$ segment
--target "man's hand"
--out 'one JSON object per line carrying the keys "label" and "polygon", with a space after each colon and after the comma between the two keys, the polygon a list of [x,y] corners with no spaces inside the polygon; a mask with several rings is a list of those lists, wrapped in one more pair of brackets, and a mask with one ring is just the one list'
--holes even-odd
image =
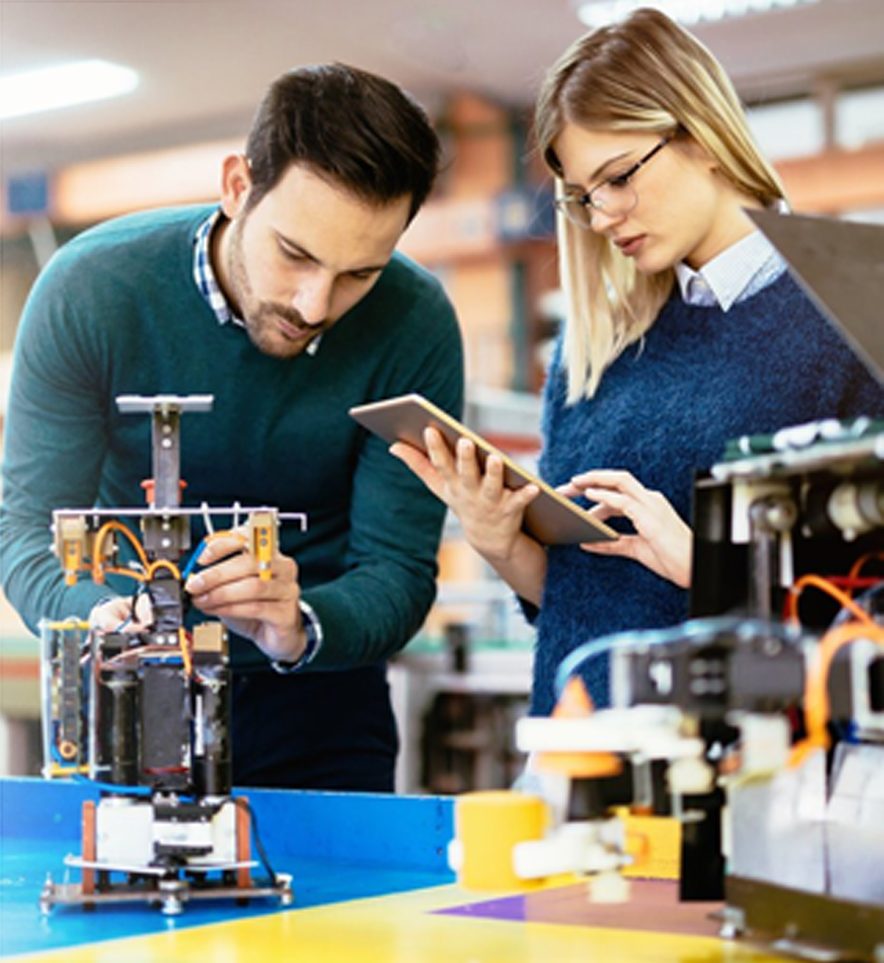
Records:
{"label": "man's hand", "polygon": [[257,562],[250,554],[242,537],[235,532],[212,538],[206,545],[198,559],[200,564],[208,567],[188,578],[184,587],[191,595],[194,606],[206,614],[219,618],[233,631],[251,640],[272,660],[297,662],[306,649],[306,637],[302,624],[299,602],[298,568],[294,560],[276,552],[272,560],[269,579],[261,579]]}
{"label": "man's hand", "polygon": [[90,612],[89,619],[90,628],[100,632],[118,632],[137,633],[149,631],[153,622],[152,606],[147,595],[141,594],[136,599],[134,612],[131,597],[116,597],[106,599],[96,604]]}
{"label": "man's hand", "polygon": [[598,504],[591,509],[592,514],[601,521],[620,516],[627,518],[635,527],[635,534],[622,536],[616,541],[587,544],[580,547],[597,554],[616,555],[632,558],[682,588],[690,587],[693,541],[692,531],[662,494],[646,488],[627,471],[593,470],[574,477],[570,483],[559,487],[558,491],[568,497],[583,495]]}

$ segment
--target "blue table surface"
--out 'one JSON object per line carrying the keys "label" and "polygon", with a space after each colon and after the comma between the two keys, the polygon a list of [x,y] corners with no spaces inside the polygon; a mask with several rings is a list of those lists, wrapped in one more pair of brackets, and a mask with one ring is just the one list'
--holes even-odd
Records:
{"label": "blue table surface", "polygon": [[[447,865],[446,847],[453,834],[453,800],[448,798],[236,789],[235,795],[246,794],[256,818],[257,829],[273,870],[291,875],[295,904],[283,909],[275,899],[253,899],[244,907],[227,900],[189,901],[182,916],[167,917],[148,903],[107,904],[89,912],[78,906],[55,906],[47,916],[39,911],[39,896],[48,874],[54,882],[79,881],[79,872],[63,866],[65,856],[80,853],[80,813],[84,799],[98,799],[98,792],[87,783],[48,782],[37,779],[0,779],[0,956],[9,956],[222,921],[237,917],[289,911],[337,902],[443,885],[455,879]],[[256,868],[255,879],[264,873]]]}

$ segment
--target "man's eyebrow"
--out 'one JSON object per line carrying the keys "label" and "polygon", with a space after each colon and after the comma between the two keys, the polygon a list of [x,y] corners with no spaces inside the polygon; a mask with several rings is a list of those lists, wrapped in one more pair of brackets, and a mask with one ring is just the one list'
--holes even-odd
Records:
{"label": "man's eyebrow", "polygon": [[307,249],[300,244],[289,238],[277,230],[276,233],[277,238],[286,249],[318,264],[322,263],[320,260]]}
{"label": "man's eyebrow", "polygon": [[[276,230],[276,235],[280,243],[290,252],[305,258],[316,264],[321,266],[323,262],[316,256],[302,245]],[[379,273],[387,266],[386,262],[379,265],[368,265],[361,267],[356,267],[348,269],[345,273],[350,274]]]}
{"label": "man's eyebrow", "polygon": [[275,231],[276,236],[285,247],[290,248],[300,254],[312,261],[318,261],[319,259],[315,257],[302,245],[278,231]]}

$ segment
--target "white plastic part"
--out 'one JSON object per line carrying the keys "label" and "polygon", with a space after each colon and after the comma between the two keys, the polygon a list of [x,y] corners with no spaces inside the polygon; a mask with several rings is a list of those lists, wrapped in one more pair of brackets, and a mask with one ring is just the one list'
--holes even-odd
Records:
{"label": "white plastic part", "polygon": [[624,851],[624,832],[620,820],[567,823],[543,840],[527,841],[517,844],[513,851],[513,864],[516,875],[524,879],[537,879],[571,872],[585,874],[616,871],[631,861]]}
{"label": "white plastic part", "polygon": [[530,752],[607,752],[626,754],[639,753],[650,760],[702,755],[705,748],[701,739],[684,737],[681,732],[683,716],[675,706],[636,706],[628,709],[612,709],[600,710],[585,718],[528,717],[519,720],[516,728],[517,745],[520,750]]}
{"label": "white plastic part", "polygon": [[587,891],[590,902],[611,904],[618,903],[624,903],[629,900],[631,888],[629,880],[616,872],[603,872],[590,877],[587,883]]}
{"label": "white plastic part", "polygon": [[455,838],[449,841],[447,849],[447,856],[449,868],[456,873],[460,873],[462,869],[464,861],[464,852],[462,843]]}
{"label": "white plastic part", "polygon": [[740,776],[767,775],[786,767],[789,758],[791,737],[788,719],[782,715],[775,716],[747,713],[740,716],[737,721],[741,734]]}
{"label": "white plastic part", "polygon": [[669,791],[674,795],[687,795],[702,794],[712,791],[716,774],[710,765],[700,758],[684,758],[673,761],[667,769],[667,780]]}

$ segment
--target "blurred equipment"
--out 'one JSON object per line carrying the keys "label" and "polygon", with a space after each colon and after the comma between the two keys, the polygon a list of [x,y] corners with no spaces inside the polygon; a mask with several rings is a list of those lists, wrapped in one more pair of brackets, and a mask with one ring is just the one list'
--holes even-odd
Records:
{"label": "blurred equipment", "polygon": [[[672,629],[631,633],[595,640],[576,650],[559,668],[559,705],[551,718],[522,718],[517,725],[517,747],[531,755],[522,790],[546,801],[549,825],[545,832],[513,840],[508,850],[511,872],[527,886],[565,872],[589,876],[590,894],[599,899],[625,898],[623,871],[642,858],[628,851],[623,813],[671,815],[681,824],[680,896],[684,900],[723,900],[722,936],[744,936],[805,959],[881,961],[884,950],[884,599],[884,425],[823,426],[808,446],[763,451],[719,464],[697,485],[698,520],[695,562],[702,615]],[[575,669],[603,652],[610,655],[613,708],[593,711]],[[863,496],[863,522],[837,523],[835,489],[846,486]],[[460,830],[450,849],[451,867],[460,872],[475,864]]]}
{"label": "blurred equipment", "polygon": [[[70,585],[85,571],[99,585],[111,574],[135,582],[129,617],[113,631],[98,630],[81,621],[44,622],[41,627],[44,775],[89,780],[100,790],[101,800],[84,804],[81,857],[68,857],[65,864],[81,869],[81,883],[54,884],[49,878],[40,897],[44,913],[57,904],[95,904],[139,900],[160,904],[165,914],[178,914],[188,899],[274,897],[287,904],[293,899],[289,878],[274,873],[263,854],[247,798],[231,795],[230,678],[227,631],[221,622],[198,623],[190,632],[184,623],[189,600],[182,587],[205,546],[201,543],[181,568],[180,559],[190,548],[190,516],[199,515],[211,537],[235,534],[259,562],[262,577],[269,578],[280,516],[273,508],[184,508],[180,496],[180,415],[185,412],[210,411],[212,396],[124,396],[116,399],[121,412],[152,415],[153,478],[144,483],[148,505],[140,509],[61,509],[54,512],[55,549]],[[251,840],[253,836],[268,878],[259,882],[252,878]],[[212,519],[219,514],[232,519],[230,531],[215,532]],[[149,627],[135,632],[136,611],[143,621],[150,610]]]}
{"label": "blurred equipment", "polygon": [[[884,822],[884,424],[862,421],[849,424],[826,423],[783,432],[769,439],[745,439],[696,486],[694,614],[737,613],[732,625],[693,639],[689,630],[678,641],[617,654],[620,705],[663,701],[677,705],[704,735],[707,749],[717,748],[720,762],[717,784],[726,793],[730,842],[725,880],[725,931],[769,939],[776,947],[811,958],[817,950],[835,958],[878,960],[884,947]],[[695,861],[705,861],[701,845]]]}

